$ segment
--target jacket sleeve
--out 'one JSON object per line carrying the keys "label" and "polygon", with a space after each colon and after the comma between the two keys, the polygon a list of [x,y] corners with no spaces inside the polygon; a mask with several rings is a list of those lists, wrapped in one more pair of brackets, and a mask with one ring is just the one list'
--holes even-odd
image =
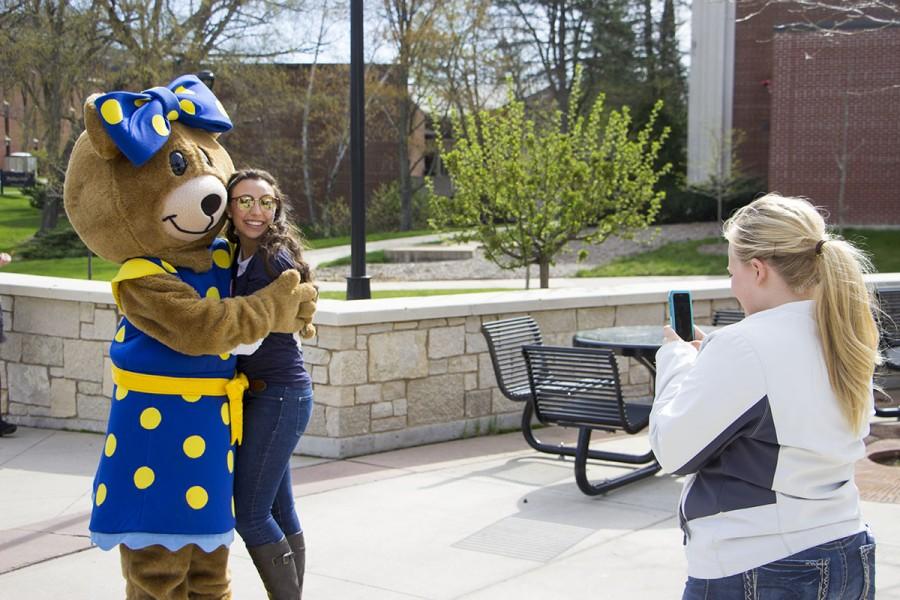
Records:
{"label": "jacket sleeve", "polygon": [[761,363],[752,346],[738,334],[732,331],[723,336],[715,332],[705,339],[699,352],[686,342],[677,341],[664,344],[657,353],[656,395],[650,417],[650,444],[664,471],[680,474],[693,473],[716,456],[757,417],[755,407],[766,406],[765,378]]}

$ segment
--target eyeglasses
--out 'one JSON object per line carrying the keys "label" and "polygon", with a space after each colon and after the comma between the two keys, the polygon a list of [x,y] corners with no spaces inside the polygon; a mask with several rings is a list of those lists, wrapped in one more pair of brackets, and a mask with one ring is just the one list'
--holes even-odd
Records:
{"label": "eyeglasses", "polygon": [[251,195],[242,195],[233,198],[241,210],[245,212],[250,211],[255,203],[257,203],[262,211],[271,212],[275,210],[277,206],[277,199],[271,195],[264,195],[258,198],[255,198]]}

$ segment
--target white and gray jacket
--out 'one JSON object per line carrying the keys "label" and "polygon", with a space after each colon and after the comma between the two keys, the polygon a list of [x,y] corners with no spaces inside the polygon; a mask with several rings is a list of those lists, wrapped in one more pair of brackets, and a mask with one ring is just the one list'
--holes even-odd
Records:
{"label": "white and gray jacket", "polygon": [[650,418],[650,443],[664,471],[687,475],[679,507],[690,576],[707,579],[730,576],[788,556],[821,543],[854,534],[866,528],[861,518],[858,491],[854,481],[854,463],[864,456],[868,425],[858,435],[852,431],[831,388],[816,327],[814,301],[799,301],[750,315],[740,322],[707,335],[698,353],[688,342],[668,342],[658,351],[656,396]]}

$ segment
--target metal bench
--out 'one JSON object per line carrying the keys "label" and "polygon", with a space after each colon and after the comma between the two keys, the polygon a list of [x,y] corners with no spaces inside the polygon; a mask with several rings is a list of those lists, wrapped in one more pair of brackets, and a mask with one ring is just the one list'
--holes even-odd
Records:
{"label": "metal bench", "polygon": [[714,311],[712,323],[713,326],[723,326],[737,323],[745,318],[745,314],[742,310],[736,309],[721,309]]}
{"label": "metal bench", "polygon": [[[521,424],[522,434],[529,446],[539,452],[563,456],[577,456],[576,447],[560,444],[553,444],[542,442],[536,437],[532,427],[534,412],[527,367],[521,348],[526,345],[539,345],[543,343],[539,326],[531,316],[519,317],[484,323],[480,329],[486,340],[496,379],[501,393],[511,401],[524,403]],[[591,450],[591,458],[601,457]]]}
{"label": "metal bench", "polygon": [[[878,375],[884,376],[900,371],[900,286],[877,286],[875,293],[879,310],[877,319],[880,331],[881,343],[881,350],[884,356],[884,362]],[[882,417],[896,417],[900,420],[900,405],[883,407],[876,406],[876,415]]]}
{"label": "metal bench", "polygon": [[[612,431],[623,431],[630,434],[638,433],[648,425],[651,405],[627,402],[622,395],[618,369],[613,352],[605,349],[560,347],[531,344],[522,348],[528,375],[535,415],[541,423],[579,428],[575,457],[575,479],[580,490],[587,495],[598,495],[652,475],[659,471],[660,467],[652,451],[639,455],[589,449],[593,430]],[[622,475],[593,484],[587,479],[586,464],[589,458],[634,465],[647,465]]]}

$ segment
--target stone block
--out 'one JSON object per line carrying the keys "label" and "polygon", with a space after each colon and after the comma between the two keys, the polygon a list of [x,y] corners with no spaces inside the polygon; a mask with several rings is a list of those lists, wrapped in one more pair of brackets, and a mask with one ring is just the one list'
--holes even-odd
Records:
{"label": "stone block", "polygon": [[363,406],[341,407],[326,407],[325,420],[326,418],[326,431],[328,436],[333,437],[345,437],[370,433],[370,410],[368,404]]}
{"label": "stone block", "polygon": [[382,384],[369,384],[357,386],[355,404],[371,404],[381,402],[384,400],[382,393]]}
{"label": "stone block", "polygon": [[495,387],[497,386],[495,374],[490,355],[486,353],[478,354],[478,363],[479,389],[485,389]]}
{"label": "stone block", "polygon": [[73,340],[65,339],[64,344],[64,372],[66,378],[102,382],[104,378],[104,363],[103,348],[106,342]]}
{"label": "stone block", "polygon": [[712,310],[742,310],[738,301],[734,298],[728,298],[726,299],[717,299],[712,301]]}
{"label": "stone block", "polygon": [[397,416],[377,420],[373,420],[371,424],[373,433],[374,433],[404,429],[406,426],[406,418],[402,416]]}
{"label": "stone block", "polygon": [[82,419],[90,419],[102,421],[107,420],[109,412],[111,400],[110,396],[97,396],[78,394],[76,396],[78,417]]}
{"label": "stone block", "polygon": [[102,384],[97,383],[93,382],[81,381],[77,381],[77,391],[82,394],[93,395],[103,395],[103,388]]}
{"label": "stone block", "polygon": [[28,334],[21,335],[22,345],[22,361],[31,364],[38,364],[52,366],[63,366],[63,340],[62,338]]}
{"label": "stone block", "polygon": [[313,383],[318,384],[328,384],[328,371],[327,367],[321,366],[312,366],[310,373],[311,377]]}
{"label": "stone block", "polygon": [[11,402],[32,405],[50,407],[50,384],[48,367],[39,365],[29,365],[11,362],[7,366],[9,396]]}
{"label": "stone block", "polygon": [[465,405],[466,417],[472,418],[486,416],[492,413],[492,394],[491,390],[474,390],[465,393]]}
{"label": "stone block", "polygon": [[94,313],[95,305],[90,302],[79,302],[79,309],[80,321],[83,323],[94,323]]}
{"label": "stone block", "polygon": [[648,369],[642,365],[635,364],[629,369],[628,376],[628,381],[632,384],[647,384],[650,380],[650,373]]}
{"label": "stone block", "polygon": [[666,307],[665,303],[655,303],[651,304],[643,304],[618,306],[616,310],[616,315],[615,326],[640,325],[658,325],[662,326],[666,320]]}
{"label": "stone block", "polygon": [[368,337],[364,335],[357,335],[356,350],[367,350],[367,341]]}
{"label": "stone block", "polygon": [[9,412],[9,407],[8,394],[7,390],[3,389],[5,390],[0,391],[0,414],[5,414]]}
{"label": "stone block", "polygon": [[693,306],[693,313],[695,320],[706,319],[711,319],[712,315],[712,301],[708,300],[694,300],[692,304]]}
{"label": "stone block", "polygon": [[465,337],[466,341],[466,346],[465,350],[466,354],[475,354],[488,351],[487,343],[484,337],[481,333],[467,333]]}
{"label": "stone block", "polygon": [[394,330],[394,324],[390,322],[382,323],[357,326],[357,334],[366,335],[377,333],[382,333]]}
{"label": "stone block", "polygon": [[521,402],[515,402],[510,400],[503,395],[497,387],[491,390],[492,395],[491,399],[492,403],[492,414],[500,414],[514,412],[520,412],[523,410],[523,406]]}
{"label": "stone block", "polygon": [[466,373],[464,381],[464,390],[469,391],[478,388],[478,377],[477,373]]}
{"label": "stone block", "polygon": [[390,401],[406,397],[406,381],[389,381],[382,384],[382,396],[384,400]]}
{"label": "stone block", "polygon": [[532,315],[539,326],[543,336],[547,337],[555,335],[565,335],[570,338],[573,335],[577,328],[575,311],[569,310],[552,310],[532,313]]}
{"label": "stone block", "polygon": [[393,414],[396,416],[403,416],[407,415],[408,411],[408,402],[406,398],[402,398],[393,401]]}
{"label": "stone block", "polygon": [[371,405],[371,417],[373,421],[377,419],[382,419],[393,416],[393,404],[390,402],[378,402]]}
{"label": "stone block", "polygon": [[444,423],[464,418],[464,403],[463,374],[448,374],[410,381],[407,386],[408,414],[408,421],[410,426],[414,426],[435,423]]}
{"label": "stone block", "polygon": [[316,346],[311,346],[303,345],[303,353],[304,363],[310,365],[328,365],[331,359],[331,352]]}
{"label": "stone block", "polygon": [[317,339],[316,346],[324,349],[337,350],[347,350],[356,348],[356,327],[341,327],[321,325],[317,327]]}
{"label": "stone block", "polygon": [[478,360],[477,355],[469,354],[459,356],[455,356],[449,359],[448,370],[450,373],[465,372],[475,372],[478,368]]}
{"label": "stone block", "polygon": [[56,378],[51,381],[50,388],[50,416],[64,418],[73,417],[77,416],[76,390],[76,382],[68,379]]}
{"label": "stone block", "polygon": [[438,375],[447,373],[448,369],[448,359],[439,359],[437,360],[430,360],[429,363],[429,370],[428,368],[429,375]]}
{"label": "stone block", "polygon": [[373,382],[420,378],[428,375],[428,363],[425,344],[427,339],[427,331],[397,331],[380,334],[374,334],[369,337],[368,368],[369,374],[368,381]]}
{"label": "stone block", "polygon": [[0,304],[4,309],[8,310],[12,310],[14,306],[14,296],[4,294],[0,294]]}
{"label": "stone block", "polygon": [[107,310],[96,310],[94,313],[94,319],[93,323],[81,323],[81,339],[101,340],[108,341],[112,340],[117,330],[118,321],[118,317],[115,311]]}
{"label": "stone block", "polygon": [[366,351],[352,350],[345,350],[338,352],[334,352],[328,367],[329,371],[329,380],[332,385],[351,385],[367,383],[367,368],[368,356]]}
{"label": "stone block", "polygon": [[466,317],[453,317],[447,319],[447,325],[450,326],[465,325]]}
{"label": "stone block", "polygon": [[331,407],[345,407],[354,405],[354,388],[350,386],[319,385],[314,388],[314,398],[316,403]]}
{"label": "stone block", "polygon": [[305,434],[317,436],[326,436],[327,434],[325,424],[325,406],[318,404],[314,404],[312,414],[308,425]]}
{"label": "stone block", "polygon": [[577,309],[576,313],[577,327],[578,330],[591,329],[605,327],[612,327],[615,322],[615,306],[604,306],[600,307]]}
{"label": "stone block", "polygon": [[112,377],[112,360],[108,357],[104,357],[103,370],[103,383],[102,394],[106,396],[112,396],[114,385]]}
{"label": "stone block", "polygon": [[22,360],[23,338],[22,334],[11,332],[6,332],[6,341],[0,345],[0,359],[12,362],[19,362]]}
{"label": "stone block", "polygon": [[480,333],[482,321],[481,317],[475,316],[470,316],[465,318],[465,329],[467,333]]}
{"label": "stone block", "polygon": [[428,331],[428,354],[431,359],[441,358],[459,355],[465,353],[465,331],[463,326],[457,326],[455,327],[439,327],[433,328]]}
{"label": "stone block", "polygon": [[78,338],[80,333],[80,303],[78,302],[19,296],[16,301],[12,329],[18,332],[40,334],[68,338]]}
{"label": "stone block", "polygon": [[52,366],[50,369],[50,376],[54,378],[61,378],[65,377],[65,371],[63,367]]}
{"label": "stone block", "polygon": [[421,329],[428,329],[436,327],[443,327],[447,325],[447,320],[444,318],[437,318],[433,319],[420,320],[418,328]]}
{"label": "stone block", "polygon": [[404,322],[398,322],[394,323],[394,330],[397,331],[419,329],[419,321],[406,321]]}

